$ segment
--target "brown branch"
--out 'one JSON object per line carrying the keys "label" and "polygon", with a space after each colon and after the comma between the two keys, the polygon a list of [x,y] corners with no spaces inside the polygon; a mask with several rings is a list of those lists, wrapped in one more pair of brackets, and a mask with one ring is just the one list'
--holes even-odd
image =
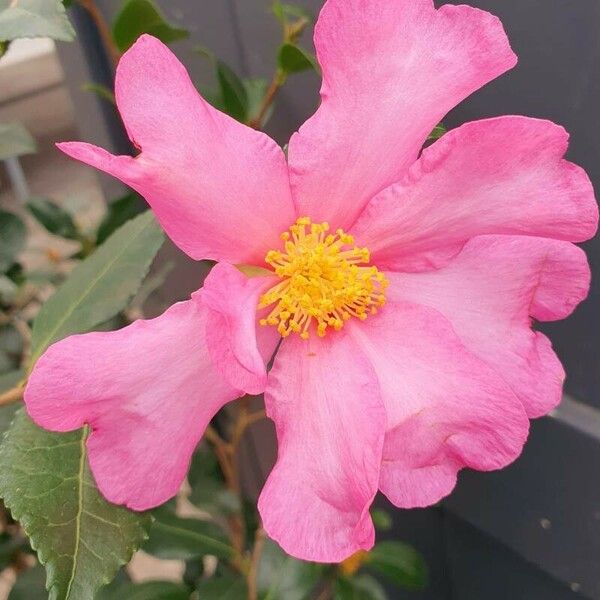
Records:
{"label": "brown branch", "polygon": [[[212,426],[208,426],[205,433],[206,438],[213,446],[220,466],[224,476],[227,488],[239,497],[240,495],[239,478],[234,463],[232,446],[221,437]],[[234,566],[243,573],[246,573],[244,557],[245,530],[241,515],[237,514],[232,514],[227,520],[229,525],[231,541],[235,554],[233,561]]]}
{"label": "brown branch", "polygon": [[106,51],[108,54],[112,64],[115,69],[121,57],[121,53],[114,41],[110,27],[94,0],[77,0],[78,4],[87,10],[95,25],[101,38]]}
{"label": "brown branch", "polygon": [[2,406],[16,402],[22,398],[23,394],[23,390],[24,382],[20,382],[17,386],[1,394],[0,395],[0,406]]}
{"label": "brown branch", "polygon": [[[265,418],[265,410],[260,410],[249,413],[249,399],[245,397],[240,400],[239,410],[237,413],[230,441],[225,440],[212,426],[208,426],[205,433],[206,439],[213,447],[225,480],[227,488],[239,498],[241,498],[241,488],[237,458],[237,451],[247,427],[260,420]],[[246,529],[242,515],[238,513],[230,516],[228,520],[231,542],[236,554],[232,563],[240,572],[245,574],[250,586],[250,577],[255,577],[256,573],[251,576],[252,563],[248,564],[248,560],[245,555],[246,535]],[[258,550],[259,554],[263,549],[254,547],[253,557]]]}
{"label": "brown branch", "polygon": [[249,569],[247,575],[248,600],[257,600],[258,596],[257,581],[258,571],[261,557],[265,542],[266,536],[261,526],[256,530],[253,550]]}
{"label": "brown branch", "polygon": [[259,111],[256,117],[252,119],[248,122],[248,125],[253,128],[259,130],[262,128],[263,122],[269,109],[275,100],[277,94],[285,82],[286,77],[278,69],[273,78],[262,101]]}
{"label": "brown branch", "polygon": [[216,431],[210,424],[205,431],[205,437],[214,447],[216,456],[226,481],[227,486],[231,489],[234,487],[235,479],[231,462],[231,451],[230,446]]}

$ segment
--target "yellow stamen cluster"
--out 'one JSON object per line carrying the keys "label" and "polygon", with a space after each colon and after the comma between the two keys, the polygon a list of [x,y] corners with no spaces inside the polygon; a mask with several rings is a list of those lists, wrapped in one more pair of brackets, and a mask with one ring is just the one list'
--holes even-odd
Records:
{"label": "yellow stamen cluster", "polygon": [[369,251],[365,248],[356,247],[352,236],[339,229],[334,234],[329,232],[329,223],[313,224],[309,218],[303,216],[289,230],[281,235],[285,250],[269,250],[265,260],[282,280],[260,298],[259,309],[275,305],[269,315],[260,321],[261,325],[275,325],[283,338],[295,333],[308,340],[313,322],[320,337],[326,336],[328,329],[341,330],[346,321],[354,317],[364,320],[385,304],[385,290],[389,284],[383,273],[373,266],[367,266],[370,259]]}

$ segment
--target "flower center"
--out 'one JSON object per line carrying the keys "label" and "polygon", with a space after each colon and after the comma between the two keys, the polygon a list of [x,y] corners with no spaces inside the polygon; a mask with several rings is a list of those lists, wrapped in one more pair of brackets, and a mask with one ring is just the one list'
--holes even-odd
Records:
{"label": "flower center", "polygon": [[368,249],[355,246],[353,237],[339,228],[335,234],[328,233],[330,228],[328,223],[313,224],[308,217],[299,218],[281,237],[284,242],[284,250],[272,250],[267,253],[265,260],[282,280],[263,295],[259,303],[259,309],[275,305],[269,315],[260,321],[261,325],[275,325],[283,338],[295,333],[308,340],[313,321],[319,337],[324,337],[329,329],[340,330],[346,321],[354,317],[364,320],[385,303],[385,291],[389,282],[375,266],[368,266],[370,255]]}

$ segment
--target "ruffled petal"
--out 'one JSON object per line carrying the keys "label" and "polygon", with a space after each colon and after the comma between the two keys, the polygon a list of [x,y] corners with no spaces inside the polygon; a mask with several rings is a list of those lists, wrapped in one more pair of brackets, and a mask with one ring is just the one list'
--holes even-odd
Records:
{"label": "ruffled petal", "polygon": [[342,332],[324,339],[315,338],[305,341],[296,336],[286,339],[278,352],[269,380],[265,398],[268,414],[275,421],[279,446],[277,462],[265,485],[259,500],[259,508],[266,533],[278,542],[286,552],[300,559],[323,562],[339,562],[360,549],[370,549],[374,542],[374,530],[368,509],[377,490],[385,423],[385,414],[376,378],[371,366],[351,338]]}
{"label": "ruffled petal", "polygon": [[55,431],[70,431],[88,424],[91,429],[87,444],[90,465],[100,491],[110,502],[126,505],[135,510],[145,510],[161,504],[176,494],[186,474],[191,456],[209,421],[225,403],[242,394],[223,381],[211,364],[204,340],[206,315],[196,294],[191,300],[176,304],[156,319],[136,322],[118,331],[71,336],[51,346],[35,365],[24,394],[28,413],[39,426]]}
{"label": "ruffled petal", "polygon": [[561,400],[564,371],[547,338],[542,334],[531,329],[531,317],[542,321],[557,320],[567,317],[588,294],[590,273],[585,253],[579,248],[567,242],[523,236],[480,236],[469,241],[459,255],[444,268],[438,271],[410,274],[386,273],[391,282],[387,297],[393,301],[407,301],[434,308],[447,318],[465,346],[499,373],[522,402],[530,418],[542,416],[554,408]]}
{"label": "ruffled petal", "polygon": [[403,271],[418,271],[441,267],[457,254],[468,239],[480,234],[522,234],[571,241],[583,241],[593,236],[597,229],[598,209],[591,183],[584,170],[564,159],[569,137],[565,130],[552,122],[516,116],[509,116],[469,123],[445,135],[432,146],[425,150],[404,182],[392,186],[381,193],[368,205],[353,229],[353,233],[359,242],[371,250],[372,260],[381,268]]}
{"label": "ruffled petal", "polygon": [[368,201],[384,188],[399,180],[416,158],[425,140],[439,120],[452,108],[472,93],[516,64],[516,58],[511,49],[500,21],[489,13],[466,6],[445,5],[436,11],[431,0],[327,0],[315,29],[315,43],[323,74],[320,108],[290,140],[289,157],[293,195],[299,214],[309,216],[315,221],[330,221],[333,226],[349,228]]}
{"label": "ruffled petal", "polygon": [[449,494],[455,486],[458,470],[465,467],[486,471],[504,467],[518,456],[527,437],[529,422],[520,401],[497,373],[465,348],[447,320],[438,312],[418,305],[389,303],[377,315],[361,323],[349,322],[350,334],[357,341],[376,371],[387,415],[387,426],[379,488],[397,506],[406,508],[428,506]]}
{"label": "ruffled petal", "polygon": [[226,380],[236,388],[250,394],[259,394],[265,391],[267,380],[266,365],[270,360],[281,338],[275,327],[260,327],[256,321],[263,315],[257,311],[260,296],[270,287],[277,284],[278,278],[274,276],[247,277],[235,267],[226,263],[219,263],[211,271],[204,284],[202,298],[210,313],[206,339],[213,364]]}
{"label": "ruffled petal", "polygon": [[286,162],[282,149],[266,135],[243,125],[213,108],[198,94],[184,67],[165,45],[155,38],[144,34],[121,59],[117,71],[115,88],[118,107],[131,139],[141,150],[139,157],[114,156],[99,148],[83,143],[59,143],[60,150],[71,156],[119,178],[146,198],[166,232],[177,245],[194,259],[208,258],[236,263],[260,263],[267,250],[280,244],[279,236],[295,219]]}

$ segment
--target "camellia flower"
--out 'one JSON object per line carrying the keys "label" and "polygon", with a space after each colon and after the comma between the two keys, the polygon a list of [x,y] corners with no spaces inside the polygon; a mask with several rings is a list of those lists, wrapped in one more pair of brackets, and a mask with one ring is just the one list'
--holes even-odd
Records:
{"label": "camellia flower", "polygon": [[[53,431],[68,431],[89,423],[89,459],[97,484],[108,500],[140,511],[161,504],[177,493],[193,452],[209,421],[224,404],[244,394],[264,393],[268,414],[276,424],[279,457],[260,496],[259,507],[266,532],[293,556],[318,561],[339,561],[375,542],[369,507],[379,489],[398,507],[430,506],[452,491],[460,468],[490,470],[504,467],[519,455],[528,433],[528,419],[546,414],[560,402],[564,372],[546,336],[531,329],[532,321],[564,319],[587,294],[590,276],[585,254],[572,243],[589,239],[596,231],[597,209],[590,181],[582,169],[563,159],[569,138],[562,128],[548,121],[512,116],[467,123],[420,152],[430,131],[454,105],[517,63],[500,21],[486,12],[465,6],[434,8],[432,0],[327,0],[316,26],[315,43],[323,74],[322,105],[290,140],[288,158],[270,137],[242,125],[213,108],[199,96],[182,65],[160,41],[143,35],[121,60],[116,77],[116,99],[128,133],[140,152],[137,157],[117,156],[85,143],[59,144],[65,153],[117,177],[144,196],[170,238],[192,258],[217,260],[202,289],[153,320],[138,321],[119,331],[72,336],[51,346],[35,366],[24,397],[34,422]],[[265,369],[277,349],[271,371]]]}

